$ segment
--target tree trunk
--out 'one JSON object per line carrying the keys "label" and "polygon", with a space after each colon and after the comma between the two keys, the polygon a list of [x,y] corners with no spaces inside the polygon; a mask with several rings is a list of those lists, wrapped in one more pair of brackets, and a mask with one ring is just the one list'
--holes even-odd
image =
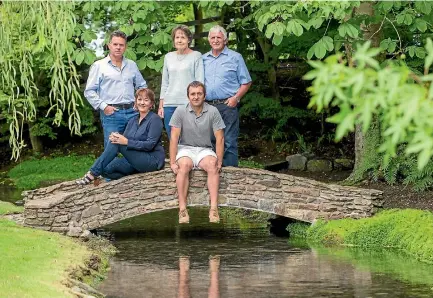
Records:
{"label": "tree trunk", "polygon": [[269,55],[269,53],[271,49],[271,45],[267,39],[262,36],[258,36],[256,41],[258,41],[263,54],[264,60],[265,65],[269,68],[267,70],[269,85],[269,87],[271,91],[272,96],[275,100],[279,100],[279,89],[277,83],[277,73],[276,71],[277,59],[272,59]]}
{"label": "tree trunk", "polygon": [[41,138],[38,136],[33,135],[32,131],[33,123],[31,122],[28,123],[29,129],[30,142],[31,144],[33,153],[42,153],[43,151],[43,144]]}
{"label": "tree trunk", "polygon": [[[366,136],[362,131],[361,125],[357,125],[355,129],[355,160],[354,169],[352,174],[349,180],[354,177],[354,173],[358,170],[363,160],[366,143]],[[363,38],[365,41],[370,40],[372,47],[379,47],[382,35],[382,30],[380,30],[380,24],[371,24],[367,26],[360,26],[363,33]],[[375,3],[369,2],[363,2],[360,6],[355,12],[355,14],[359,15],[363,15],[374,16],[373,4]],[[372,121],[373,122],[367,134],[380,132],[380,124],[377,118]],[[385,57],[376,57],[380,60]],[[378,145],[372,147],[378,148],[379,144],[375,144]],[[373,140],[373,137],[368,139]],[[374,139],[380,142],[380,140]]]}
{"label": "tree trunk", "polygon": [[[203,33],[204,28],[204,24],[197,24],[194,27],[196,37],[194,47],[199,51],[204,52],[207,47],[207,43],[205,39],[198,36]],[[201,21],[203,18],[203,14],[202,7],[197,3],[193,3],[193,7],[194,17],[195,21]]]}

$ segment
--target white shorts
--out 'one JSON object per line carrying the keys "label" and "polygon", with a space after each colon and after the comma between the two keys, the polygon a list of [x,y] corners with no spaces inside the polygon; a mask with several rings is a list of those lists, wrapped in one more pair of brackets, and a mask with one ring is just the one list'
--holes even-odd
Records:
{"label": "white shorts", "polygon": [[197,147],[181,145],[178,145],[178,152],[176,156],[176,161],[183,157],[188,157],[192,160],[194,168],[199,168],[199,164],[202,159],[207,156],[212,156],[216,158],[218,158],[216,154],[213,150],[209,148]]}

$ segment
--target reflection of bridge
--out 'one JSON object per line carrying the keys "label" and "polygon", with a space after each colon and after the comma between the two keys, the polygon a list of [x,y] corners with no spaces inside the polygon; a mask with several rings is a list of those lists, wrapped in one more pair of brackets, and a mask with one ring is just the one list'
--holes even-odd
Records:
{"label": "reflection of bridge", "polygon": [[[139,215],[162,210],[177,208],[175,177],[169,168],[161,171],[130,176],[94,187],[93,185],[82,187],[71,181],[31,191],[25,192],[25,225],[57,232],[63,232],[73,236],[78,235],[84,230],[98,228],[108,224]],[[261,170],[241,168],[224,168],[221,175],[219,205],[238,208],[251,209],[279,215],[310,223],[318,218],[333,219],[349,217],[360,218],[373,215],[382,204],[382,195],[380,191],[341,186],[323,183],[308,179]],[[191,176],[188,206],[209,205],[205,173],[201,171],[194,171]]]}

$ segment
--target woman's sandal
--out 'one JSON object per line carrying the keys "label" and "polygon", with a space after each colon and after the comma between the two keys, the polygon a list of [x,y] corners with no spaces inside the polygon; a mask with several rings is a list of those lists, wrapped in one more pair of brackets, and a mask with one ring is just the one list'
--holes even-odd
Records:
{"label": "woman's sandal", "polygon": [[81,185],[87,185],[92,183],[95,185],[93,186],[98,186],[100,182],[99,178],[97,177],[93,177],[89,174],[91,173],[86,173],[83,178],[76,180],[76,184]]}

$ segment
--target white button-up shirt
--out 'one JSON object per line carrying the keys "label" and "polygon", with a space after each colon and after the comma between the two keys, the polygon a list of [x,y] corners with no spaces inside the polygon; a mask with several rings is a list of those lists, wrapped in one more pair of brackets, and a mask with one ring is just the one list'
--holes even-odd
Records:
{"label": "white button-up shirt", "polygon": [[104,110],[107,105],[114,104],[128,104],[135,101],[135,90],[148,87],[147,86],[146,82],[142,76],[135,62],[126,58],[123,58],[122,67],[120,68],[113,64],[109,55],[106,57],[97,61],[91,66],[84,95],[93,108],[96,109]]}

